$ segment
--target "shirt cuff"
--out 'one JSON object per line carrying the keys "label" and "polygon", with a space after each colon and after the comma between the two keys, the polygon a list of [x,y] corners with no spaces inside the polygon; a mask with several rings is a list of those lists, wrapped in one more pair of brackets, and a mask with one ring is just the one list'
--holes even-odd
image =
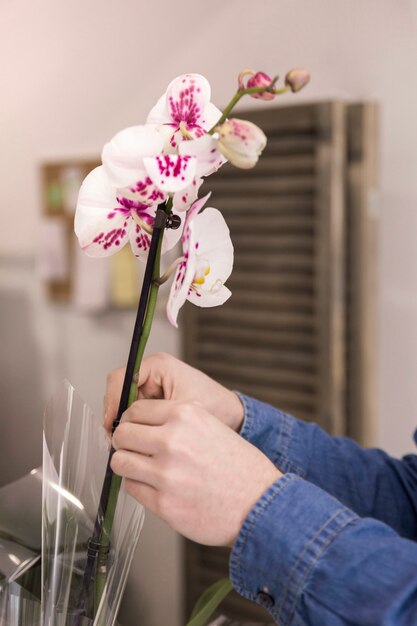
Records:
{"label": "shirt cuff", "polygon": [[267,608],[281,626],[290,624],[312,572],[320,560],[324,558],[328,547],[345,527],[359,519],[351,510],[346,508],[337,500],[312,484],[290,473],[279,479],[263,494],[247,517],[232,549],[230,560],[230,574],[233,586],[239,594]]}
{"label": "shirt cuff", "polygon": [[244,439],[261,450],[283,473],[291,472],[302,477],[306,476],[308,464],[308,457],[310,429],[308,424],[304,423],[272,406],[249,397],[239,392],[236,392],[244,407],[244,419],[240,434]]}

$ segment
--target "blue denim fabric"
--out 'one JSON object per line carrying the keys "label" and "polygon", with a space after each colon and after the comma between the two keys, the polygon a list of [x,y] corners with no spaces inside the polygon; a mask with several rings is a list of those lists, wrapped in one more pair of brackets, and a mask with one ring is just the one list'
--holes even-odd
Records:
{"label": "blue denim fabric", "polygon": [[268,489],[258,501],[246,519],[233,548],[230,561],[230,575],[235,589],[242,595],[266,607],[280,626],[343,626],[347,625],[380,626],[417,626],[417,543],[411,540],[417,540],[417,456],[409,455],[398,461],[379,450],[361,448],[349,439],[329,436],[317,426],[300,421],[270,406],[239,394],[246,410],[241,435],[264,452],[285,475]]}

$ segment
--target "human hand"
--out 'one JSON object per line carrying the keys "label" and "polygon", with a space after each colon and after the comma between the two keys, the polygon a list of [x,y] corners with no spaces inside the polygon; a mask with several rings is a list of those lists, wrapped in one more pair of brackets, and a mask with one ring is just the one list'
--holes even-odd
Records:
{"label": "human hand", "polygon": [[[240,430],[243,421],[244,413],[243,406],[237,395],[221,385],[202,372],[165,353],[158,353],[143,359],[140,369],[138,385],[139,389],[138,394],[138,399],[159,399],[174,400],[180,402],[191,402],[199,404],[225,424],[236,431]],[[125,370],[121,368],[112,371],[108,376],[104,403],[105,407],[104,427],[110,431],[117,412]]]}
{"label": "human hand", "polygon": [[195,404],[166,400],[144,400],[136,401],[124,414],[122,422],[113,433],[113,445],[116,449],[111,464],[113,471],[125,478],[125,488],[129,494],[187,538],[208,545],[231,545],[235,540],[246,517],[264,491],[282,475],[267,457],[202,407]]}

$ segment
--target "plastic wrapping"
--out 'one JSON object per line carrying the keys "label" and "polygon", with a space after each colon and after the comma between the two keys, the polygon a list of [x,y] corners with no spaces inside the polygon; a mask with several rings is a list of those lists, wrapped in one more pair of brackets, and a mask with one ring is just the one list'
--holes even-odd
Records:
{"label": "plastic wrapping", "polygon": [[[131,562],[144,519],[144,509],[121,489],[118,499],[111,535],[105,583],[100,603],[96,602],[95,579],[91,583],[84,612],[80,616],[80,593],[87,556],[88,541],[92,533],[109,452],[109,444],[100,423],[68,382],[64,382],[48,404],[44,418],[43,467],[32,471],[30,475],[2,489],[13,494],[13,504],[1,515],[0,526],[0,553],[0,626],[114,626]],[[39,515],[39,499],[42,503],[41,556],[33,528],[40,532]],[[26,507],[30,519],[30,512],[37,508],[32,521],[21,523],[22,511]],[[13,516],[22,527],[13,534]],[[29,506],[22,501],[26,495],[34,506]]]}

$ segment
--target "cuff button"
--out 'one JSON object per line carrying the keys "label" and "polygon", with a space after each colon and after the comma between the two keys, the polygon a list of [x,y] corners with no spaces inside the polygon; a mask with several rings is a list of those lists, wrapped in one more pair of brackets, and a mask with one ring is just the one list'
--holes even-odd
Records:
{"label": "cuff button", "polygon": [[263,588],[265,589],[259,592],[258,593],[256,597],[256,601],[261,604],[266,608],[268,609],[273,607],[275,603],[275,601],[273,597],[269,592],[268,588]]}

